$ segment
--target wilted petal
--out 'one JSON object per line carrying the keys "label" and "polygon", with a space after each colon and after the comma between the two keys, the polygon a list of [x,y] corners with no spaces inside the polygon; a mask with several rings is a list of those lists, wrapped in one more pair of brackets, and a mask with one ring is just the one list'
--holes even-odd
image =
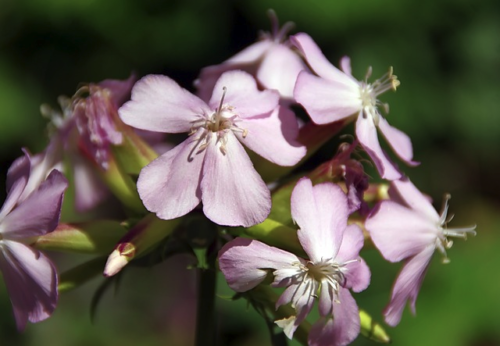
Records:
{"label": "wilted petal", "polygon": [[262,222],[269,214],[271,206],[270,192],[262,179],[255,170],[245,151],[232,132],[228,132],[225,137],[227,141],[225,145],[225,154],[222,153],[219,144],[212,144],[207,147],[205,161],[203,167],[203,176],[201,182],[203,209],[206,216],[215,223],[222,225],[248,227]]}
{"label": "wilted petal", "polygon": [[236,71],[228,71],[221,75],[214,88],[212,96],[209,104],[212,109],[218,108],[224,92],[224,87],[227,89],[223,103],[234,107],[234,112],[242,119],[254,116],[264,115],[268,115],[277,107],[279,100],[279,94],[274,90],[266,90],[262,91],[258,90],[255,79],[249,74],[243,71],[238,70]]}
{"label": "wilted petal", "polygon": [[157,158],[141,170],[137,184],[139,194],[144,204],[148,210],[155,213],[159,218],[167,220],[176,218],[186,214],[196,207],[200,203],[201,195],[199,188],[201,171],[205,154],[205,151],[199,152],[197,148],[197,138],[203,134],[204,130],[199,131],[166,153]]}
{"label": "wilted petal", "polygon": [[363,246],[364,242],[364,237],[361,229],[357,225],[354,224],[347,226],[343,236],[341,246],[335,260],[343,263],[357,259],[357,261],[346,264],[344,273],[346,281],[346,286],[344,287],[350,288],[355,292],[360,292],[367,288],[370,282],[370,271],[364,260],[359,257],[359,253]]}
{"label": "wilted petal", "polygon": [[114,105],[118,108],[126,101],[130,98],[131,91],[133,86],[136,81],[136,77],[135,74],[131,74],[129,78],[125,80],[121,80],[107,79],[100,82],[97,84],[101,87],[109,90],[111,94],[111,99]]}
{"label": "wilted petal", "polygon": [[431,244],[429,246],[406,262],[397,278],[392,291],[391,300],[387,307],[384,309],[385,322],[391,326],[396,326],[400,321],[406,303],[409,302],[412,313],[415,313],[415,303],[429,263],[435,248]]}
{"label": "wilted petal", "polygon": [[30,237],[42,235],[55,229],[58,223],[60,214],[62,201],[64,192],[68,185],[66,178],[58,170],[53,170],[44,182],[21,203],[8,214],[4,218],[0,225],[0,232],[5,239],[22,239]]}
{"label": "wilted petal", "polygon": [[298,134],[298,124],[294,113],[285,107],[277,107],[269,117],[247,119],[243,120],[238,123],[239,127],[248,131],[247,135],[244,138],[241,132],[235,132],[235,134],[244,145],[264,158],[276,164],[283,166],[291,166],[296,164],[303,158],[306,153],[306,148],[296,141]]}
{"label": "wilted petal", "polygon": [[339,186],[331,183],[325,183],[319,184],[313,187],[311,181],[305,177],[299,180],[292,193],[291,200],[291,213],[293,218],[297,223],[300,228],[298,232],[299,241],[308,255],[311,261],[316,262],[336,256],[342,240],[342,236],[347,224],[347,217],[348,217],[346,196]]}
{"label": "wilted petal", "polygon": [[430,245],[436,243],[438,224],[434,224],[424,216],[410,209],[392,201],[382,201],[374,208],[365,222],[365,226],[370,235],[373,242],[387,261],[396,262],[421,252]]}
{"label": "wilted petal", "polygon": [[383,179],[394,180],[401,178],[401,173],[390,160],[380,146],[375,125],[371,116],[364,117],[361,113],[358,117],[356,124],[356,134],[357,138],[374,163],[379,173]]}
{"label": "wilted petal", "polygon": [[358,336],[360,329],[360,321],[356,302],[347,289],[341,289],[338,298],[339,302],[334,302],[333,307],[333,318],[323,318],[321,319],[313,325],[309,333],[309,346],[340,346],[347,345],[353,341]]}
{"label": "wilted petal", "polygon": [[56,307],[58,295],[57,292],[57,276],[55,268],[51,261],[42,253],[23,244],[13,241],[4,240],[2,243],[3,251],[0,251],[0,271],[2,272],[8,293],[11,300],[18,329],[23,330],[28,320],[34,323],[45,319],[50,316]]}
{"label": "wilted petal", "polygon": [[346,88],[345,85],[315,76],[303,70],[298,76],[294,91],[294,99],[305,108],[311,119],[315,123],[320,125],[330,123],[341,120],[360,111],[361,105],[359,97],[359,90]]}
{"label": "wilted petal", "polygon": [[269,246],[261,242],[255,240],[244,238],[236,238],[223,246],[219,253],[219,266],[227,281],[229,286],[234,290],[238,292],[243,292],[253,288],[261,282],[266,276],[269,271],[288,267],[293,263],[300,260],[294,255],[281,249]]}
{"label": "wilted petal", "polygon": [[415,166],[419,164],[418,162],[412,160],[413,156],[413,152],[412,145],[410,138],[404,133],[398,129],[391,126],[387,123],[389,122],[380,116],[378,126],[387,141],[398,157],[402,159],[406,163],[410,165]]}
{"label": "wilted petal", "polygon": [[210,112],[205,102],[181,87],[174,81],[168,77],[160,75],[148,75],[137,82],[133,88],[131,100],[124,104],[119,110],[120,117],[126,124],[140,129],[159,132],[174,133],[178,133],[189,132],[192,126],[191,122],[199,119],[196,115],[207,114]]}
{"label": "wilted petal", "polygon": [[306,69],[306,66],[296,52],[292,51],[289,47],[280,44],[276,44],[269,49],[262,62],[257,72],[256,79],[267,89],[274,89],[278,90],[281,96],[287,98],[292,98],[295,84],[299,72]]}

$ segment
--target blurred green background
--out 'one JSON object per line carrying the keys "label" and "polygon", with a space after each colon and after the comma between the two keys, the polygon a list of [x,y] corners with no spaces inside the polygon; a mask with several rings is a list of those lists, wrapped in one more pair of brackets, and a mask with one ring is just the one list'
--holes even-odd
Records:
{"label": "blurred green background", "polygon": [[[394,345],[500,345],[500,279],[498,275],[500,263],[500,215],[500,154],[500,2],[496,0],[469,1],[461,0],[418,1],[382,0],[319,1],[209,0],[158,1],[154,0],[0,0],[0,154],[3,182],[7,168],[23,146],[38,153],[47,142],[44,119],[39,114],[40,103],[55,105],[59,94],[72,95],[80,82],[96,82],[107,78],[124,79],[133,71],[139,76],[151,73],[167,74],[188,89],[202,67],[221,62],[255,41],[258,31],[271,29],[265,10],[273,7],[281,21],[296,22],[295,32],[304,31],[311,35],[335,65],[344,54],[351,57],[354,75],[361,79],[371,64],[376,79],[392,65],[402,83],[397,92],[384,95],[382,100],[390,103],[389,122],[412,137],[416,160],[423,162],[418,168],[403,168],[419,188],[433,197],[438,209],[444,192],[452,193],[451,211],[457,215],[451,226],[478,224],[478,236],[465,242],[458,240],[449,252],[451,263],[443,266],[436,256],[428,273],[417,302],[417,319],[406,312],[400,325],[390,331]],[[126,275],[117,295],[106,294],[94,324],[89,321],[89,306],[92,293],[100,280],[61,297],[59,306],[51,319],[29,327],[22,335],[16,332],[9,301],[4,288],[0,285],[0,345],[166,345],[179,346],[192,345],[195,303],[195,271],[186,271],[189,259],[177,258],[151,270],[135,269]],[[242,302],[235,304],[218,298],[220,310],[217,319],[222,345],[269,345],[263,322]],[[380,312],[388,301],[390,287],[400,266],[384,262],[374,249],[362,252],[373,272],[372,285],[357,297],[358,304],[381,320]],[[57,265],[62,269],[85,258],[56,256]],[[372,345],[360,336],[355,345]],[[228,294],[221,281],[219,292],[223,295]]]}

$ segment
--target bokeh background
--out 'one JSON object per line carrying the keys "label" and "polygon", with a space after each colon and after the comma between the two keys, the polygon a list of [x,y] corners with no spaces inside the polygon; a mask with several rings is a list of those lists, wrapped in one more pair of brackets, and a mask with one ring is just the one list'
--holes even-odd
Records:
{"label": "bokeh background", "polygon": [[[451,212],[457,214],[451,226],[478,224],[478,236],[465,242],[458,240],[449,252],[451,263],[443,266],[438,256],[433,260],[417,303],[417,318],[406,312],[398,328],[387,328],[395,345],[500,345],[500,249],[500,154],[500,2],[496,0],[467,1],[463,0],[350,0],[274,0],[169,0],[0,0],[0,156],[2,185],[8,167],[25,146],[34,152],[41,151],[46,143],[46,121],[39,114],[40,103],[55,105],[59,94],[72,95],[80,82],[96,82],[107,78],[125,79],[133,72],[140,76],[152,73],[167,74],[188,89],[202,67],[220,63],[256,40],[259,30],[270,30],[266,9],[274,8],[282,22],[291,21],[297,23],[293,32],[305,31],[315,39],[332,62],[336,63],[344,55],[351,56],[354,75],[362,79],[368,66],[373,66],[374,77],[380,76],[392,65],[401,82],[400,89],[381,98],[392,106],[388,121],[411,136],[416,159],[423,162],[418,168],[403,168],[420,189],[432,196],[438,209],[445,191],[452,194]],[[193,262],[188,258],[178,257],[152,269],[133,269],[124,277],[118,292],[105,294],[93,324],[90,320],[89,307],[92,294],[102,279],[97,279],[83,287],[61,297],[59,306],[51,319],[36,325],[30,325],[22,335],[16,332],[9,301],[4,287],[0,285],[0,345],[165,345],[180,346],[192,344],[195,307],[195,272],[186,268]],[[265,325],[245,303],[217,298],[220,345],[269,345]],[[372,284],[367,291],[357,295],[358,303],[379,320],[399,265],[385,263],[374,249],[362,252],[373,272]],[[56,256],[58,266],[63,269],[86,257]],[[230,294],[222,281],[218,287],[221,298]],[[354,345],[374,344],[360,336]]]}

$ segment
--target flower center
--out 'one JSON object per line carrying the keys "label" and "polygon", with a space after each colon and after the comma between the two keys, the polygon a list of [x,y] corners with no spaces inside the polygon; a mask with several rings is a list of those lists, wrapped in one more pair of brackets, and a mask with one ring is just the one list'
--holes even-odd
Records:
{"label": "flower center", "polygon": [[443,263],[449,263],[450,261],[447,255],[446,250],[451,248],[453,244],[453,240],[450,240],[449,237],[461,238],[465,240],[468,234],[475,236],[477,231],[475,231],[476,225],[468,227],[460,228],[448,228],[447,225],[453,218],[453,215],[448,217],[449,201],[451,197],[450,195],[446,195],[444,201],[443,210],[442,210],[438,227],[441,232],[436,240],[436,246],[439,251],[444,255]]}
{"label": "flower center", "polygon": [[237,123],[239,119],[234,107],[230,105],[224,104],[224,100],[227,89],[223,86],[223,93],[219,105],[211,115],[199,115],[200,119],[192,122],[192,126],[189,135],[196,133],[200,128],[204,129],[203,133],[196,139],[199,143],[198,152],[202,151],[208,147],[214,137],[216,141],[215,143],[220,145],[220,149],[223,154],[226,154],[227,135],[228,131],[241,132],[244,139],[247,135],[248,131],[237,126]]}
{"label": "flower center", "polygon": [[395,91],[400,84],[397,76],[393,74],[393,70],[391,66],[388,72],[371,84],[367,82],[372,72],[372,68],[369,67],[364,81],[360,82],[359,89],[360,98],[362,105],[364,117],[371,116],[375,124],[378,125],[380,115],[377,108],[378,106],[382,106],[386,114],[390,111],[387,103],[381,103],[377,98],[377,96],[391,89]]}

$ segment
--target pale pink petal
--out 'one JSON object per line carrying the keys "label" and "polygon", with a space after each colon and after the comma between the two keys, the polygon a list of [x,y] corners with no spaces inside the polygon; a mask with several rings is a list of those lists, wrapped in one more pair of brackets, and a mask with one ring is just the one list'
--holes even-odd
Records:
{"label": "pale pink petal", "polygon": [[68,185],[66,178],[58,170],[53,170],[44,182],[21,203],[8,214],[4,218],[0,225],[0,232],[4,239],[21,239],[45,234],[54,230],[57,226],[60,214],[62,201],[64,192]]}
{"label": "pale pink petal", "polygon": [[391,147],[399,158],[409,165],[414,166],[418,165],[420,163],[412,160],[413,156],[413,152],[412,145],[410,138],[404,133],[398,129],[393,127],[389,125],[386,119],[379,117],[379,121],[378,126],[384,136]]}
{"label": "pale pink petal", "polygon": [[342,57],[340,62],[341,70],[346,74],[350,76],[352,76],[351,65],[351,61],[349,57],[347,56],[343,56],[345,57]]}
{"label": "pale pink petal", "polygon": [[238,292],[244,292],[257,286],[266,276],[268,272],[273,270],[287,267],[298,260],[297,256],[278,248],[272,247],[255,240],[244,238],[236,238],[223,246],[219,253],[219,267],[224,275],[229,286],[234,290]]}
{"label": "pale pink petal", "polygon": [[433,253],[436,248],[432,245],[429,246],[406,262],[394,284],[391,296],[391,300],[387,307],[384,309],[385,322],[391,326],[396,326],[400,321],[406,303],[409,302],[412,313],[415,314],[415,303],[427,269]]}
{"label": "pale pink petal", "polygon": [[330,123],[344,119],[358,112],[361,108],[361,102],[359,98],[359,88],[353,89],[347,88],[343,85],[332,81],[315,76],[303,70],[298,76],[294,91],[294,99],[304,107],[314,123],[321,125]]}
{"label": "pale pink petal", "polygon": [[247,134],[244,138],[242,132],[234,132],[237,137],[244,145],[264,158],[280,166],[292,166],[298,163],[306,154],[306,148],[296,141],[298,134],[298,124],[294,113],[286,107],[277,107],[269,117],[261,118],[246,119],[238,122],[238,126],[243,129],[247,130]]}
{"label": "pale pink petal", "polygon": [[101,180],[94,168],[89,162],[89,161],[79,155],[73,155],[70,159],[72,163],[75,186],[74,184],[75,192],[75,209],[80,212],[85,212],[97,206],[101,202],[110,194],[109,190]]}
{"label": "pale pink petal", "polygon": [[160,75],[148,75],[137,82],[132,91],[131,101],[126,102],[119,110],[120,117],[126,124],[140,129],[159,132],[176,133],[189,132],[192,125],[192,121],[199,120],[199,115],[207,114],[211,111],[203,101],[188,91],[182,88],[174,81],[168,77]]}
{"label": "pale pink petal", "polygon": [[344,231],[346,227],[348,214],[347,207],[347,200],[346,196],[339,186],[332,183],[322,183],[313,187],[311,181],[305,177],[299,180],[292,193],[291,200],[291,213],[293,218],[300,228],[298,232],[299,241],[309,257],[310,261],[317,262],[331,258],[335,258],[339,249]]}
{"label": "pale pink petal", "polygon": [[24,330],[27,321],[35,323],[43,320],[49,317],[55,309],[58,300],[57,287],[57,274],[54,266],[50,260],[42,253],[23,244],[13,241],[4,240],[2,243],[3,251],[0,251],[0,270],[3,275],[6,287],[12,303],[17,326],[19,330]]}
{"label": "pale pink petal", "polygon": [[427,217],[429,221],[433,221],[437,224],[439,223],[440,217],[432,205],[428,197],[422,194],[408,178],[403,179],[392,181],[389,192],[392,198],[396,197],[408,206],[414,210],[419,212]]}
{"label": "pale pink petal", "polygon": [[201,180],[201,188],[204,214],[212,221],[220,225],[248,227],[262,222],[269,215],[271,204],[270,191],[254,168],[244,149],[230,130],[226,135],[226,154],[222,153],[219,144],[212,144],[207,147],[205,161],[203,167],[203,176]]}
{"label": "pale pink petal", "polygon": [[318,306],[320,315],[322,316],[326,316],[330,314],[331,314],[334,298],[335,300],[334,294],[335,294],[333,289],[332,286],[325,282],[326,283],[322,284],[319,298]]}
{"label": "pale pink petal", "polygon": [[383,179],[394,180],[401,178],[401,174],[394,164],[390,160],[380,146],[375,125],[371,117],[360,114],[358,117],[356,124],[356,134],[357,138],[374,163],[379,173]]}
{"label": "pale pink petal", "polygon": [[417,213],[413,210],[392,201],[385,201],[381,202],[374,208],[365,222],[365,226],[370,235],[373,242],[386,260],[393,262],[397,262],[403,259],[417,254],[421,252],[430,245],[434,245],[438,235],[438,226],[423,215]]}
{"label": "pale pink petal", "polygon": [[342,346],[350,344],[358,336],[360,329],[360,322],[357,304],[347,289],[341,288],[338,298],[339,302],[334,302],[333,307],[333,318],[322,318],[313,325],[309,333],[309,337],[308,342],[309,346]]}
{"label": "pale pink petal", "polygon": [[201,193],[199,188],[201,171],[205,154],[205,150],[200,152],[197,146],[197,139],[205,130],[200,130],[194,134],[171,150],[157,158],[141,170],[137,184],[139,194],[146,208],[150,211],[155,213],[159,218],[169,220],[185,215],[196,207],[199,203],[201,199]]}
{"label": "pale pink petal", "polygon": [[285,330],[287,337],[292,338],[294,333],[297,328],[308,315],[314,305],[315,293],[318,287],[318,283],[313,280],[305,280],[305,282],[296,283],[289,286],[282,294],[276,303],[276,310],[282,305],[288,304],[291,301],[291,307],[295,309],[296,313],[295,317],[291,320],[285,319],[284,323],[280,323],[280,321],[276,321],[277,324]]}
{"label": "pale pink petal", "polygon": [[340,263],[345,263],[349,261],[356,260],[358,261],[348,263],[345,267],[344,276],[345,274],[345,283],[344,287],[350,288],[355,292],[360,292],[367,288],[370,282],[370,271],[364,260],[359,257],[359,253],[363,246],[364,242],[364,237],[361,229],[357,225],[354,224],[347,226],[343,236],[341,246],[335,259]]}
{"label": "pale pink petal", "polygon": [[219,107],[220,102],[224,93],[224,86],[226,89],[224,100],[224,104],[234,107],[234,111],[241,119],[257,116],[268,115],[277,107],[279,100],[279,94],[274,90],[269,90],[259,91],[255,79],[249,74],[243,71],[238,70],[234,71],[228,71],[221,75],[214,88],[212,96],[209,105],[214,110]]}
{"label": "pale pink petal", "polygon": [[276,44],[271,40],[263,40],[253,44],[249,46],[232,57],[223,63],[240,64],[247,64],[254,63],[258,60],[262,58],[265,53],[272,47]]}
{"label": "pale pink petal", "polygon": [[30,174],[30,163],[28,155],[24,155],[15,160],[9,169],[7,175],[7,181],[6,185],[7,189],[7,196],[5,201],[0,212],[0,220],[4,218],[15,206],[19,202],[20,198],[28,183],[29,178]]}
{"label": "pale pink petal", "polygon": [[278,90],[281,96],[287,98],[292,98],[295,84],[299,72],[306,69],[306,67],[304,63],[297,53],[293,51],[288,47],[284,45],[276,44],[269,49],[264,58],[257,72],[256,79],[267,89],[274,89]]}
{"label": "pale pink petal", "polygon": [[349,89],[360,89],[357,81],[350,76],[344,73],[332,65],[325,57],[316,43],[312,39],[310,36],[304,33],[299,33],[290,37],[290,42],[295,45],[304,56],[309,65],[316,74],[321,77],[342,84]]}

